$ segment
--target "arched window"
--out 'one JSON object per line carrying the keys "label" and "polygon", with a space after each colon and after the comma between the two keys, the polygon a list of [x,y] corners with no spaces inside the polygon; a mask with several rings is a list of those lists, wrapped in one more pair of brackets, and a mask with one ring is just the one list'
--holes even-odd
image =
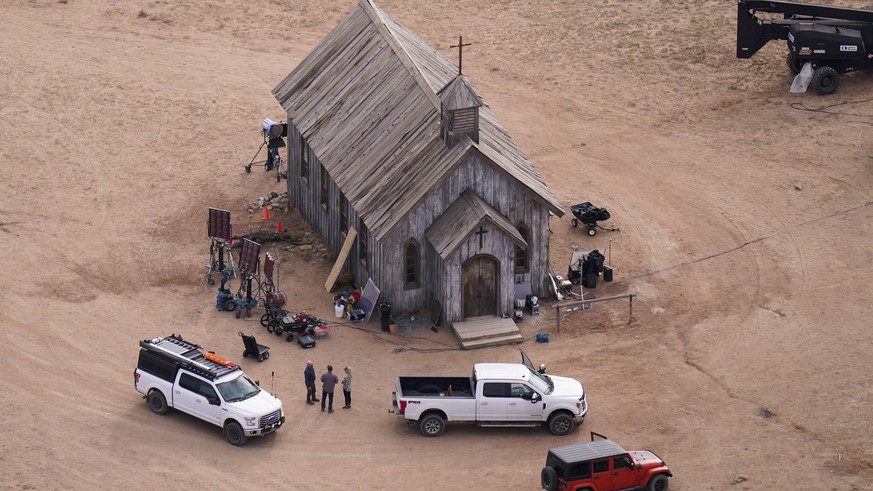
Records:
{"label": "arched window", "polygon": [[404,248],[404,289],[411,289],[420,287],[420,255],[418,243],[415,239],[410,239],[406,244]]}
{"label": "arched window", "polygon": [[301,141],[301,177],[304,182],[308,182],[310,172],[309,165],[309,146],[301,134],[300,143]]}
{"label": "arched window", "polygon": [[320,201],[322,208],[326,211],[328,211],[329,197],[329,181],[330,177],[325,167],[322,165],[320,174],[321,180],[321,186]]}
{"label": "arched window", "polygon": [[339,202],[340,210],[340,231],[344,234],[348,232],[349,226],[349,215],[348,211],[349,205],[348,201],[344,194],[340,192]]}
{"label": "arched window", "polygon": [[[527,250],[526,248],[516,245],[515,250],[515,273],[525,273],[529,271],[529,260]],[[521,223],[518,227],[518,232],[527,243],[530,244],[529,239],[530,234],[528,227]]]}
{"label": "arched window", "polygon": [[368,264],[368,232],[366,227],[363,221],[359,221],[358,236],[359,259],[361,263],[366,268]]}

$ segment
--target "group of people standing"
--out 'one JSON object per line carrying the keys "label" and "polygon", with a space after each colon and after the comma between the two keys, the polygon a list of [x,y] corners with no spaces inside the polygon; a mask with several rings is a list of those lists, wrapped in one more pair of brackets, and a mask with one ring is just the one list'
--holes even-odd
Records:
{"label": "group of people standing", "polygon": [[[320,400],[316,397],[316,375],[313,362],[308,359],[304,374],[305,385],[307,390],[306,403],[313,406],[316,402],[321,402],[321,411],[324,412],[327,405],[328,413],[333,413],[334,392],[336,385],[340,383],[338,376],[334,373],[332,365],[327,365],[327,372],[323,373],[320,378],[322,385],[322,396]],[[351,409],[351,391],[352,375],[350,365],[344,368],[344,377],[342,380],[342,387],[344,399],[344,404],[343,409]]]}

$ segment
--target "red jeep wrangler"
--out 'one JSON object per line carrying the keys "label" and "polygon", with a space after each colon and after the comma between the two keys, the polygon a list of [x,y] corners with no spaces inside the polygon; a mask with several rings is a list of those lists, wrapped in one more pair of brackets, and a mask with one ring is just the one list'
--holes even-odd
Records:
{"label": "red jeep wrangler", "polygon": [[602,491],[627,490],[667,491],[672,473],[663,460],[651,451],[627,451],[603,435],[591,432],[591,442],[563,446],[549,449],[546,464],[541,473],[541,486],[548,491],[560,490],[567,491]]}

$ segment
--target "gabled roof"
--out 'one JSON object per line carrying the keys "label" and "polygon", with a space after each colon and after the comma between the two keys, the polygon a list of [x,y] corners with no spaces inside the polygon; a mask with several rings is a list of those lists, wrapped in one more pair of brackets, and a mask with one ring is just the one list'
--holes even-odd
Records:
{"label": "gabled roof", "polygon": [[444,260],[473,234],[478,227],[488,221],[511,237],[516,244],[521,247],[527,247],[527,243],[516,228],[501,214],[485,202],[469,189],[466,189],[425,232],[425,236]]}
{"label": "gabled roof", "polygon": [[380,239],[396,224],[459,163],[461,157],[473,147],[542,201],[554,214],[564,215],[559,204],[531,164],[514,143],[487,106],[480,107],[480,131],[478,145],[466,138],[449,149],[440,137],[440,101],[436,94],[458,75],[456,67],[438,52],[367,0],[361,1],[272,92],[373,235]]}
{"label": "gabled roof", "polygon": [[451,110],[470,108],[474,108],[482,106],[481,100],[464,75],[459,74],[448,84],[440,90],[437,94],[445,108]]}

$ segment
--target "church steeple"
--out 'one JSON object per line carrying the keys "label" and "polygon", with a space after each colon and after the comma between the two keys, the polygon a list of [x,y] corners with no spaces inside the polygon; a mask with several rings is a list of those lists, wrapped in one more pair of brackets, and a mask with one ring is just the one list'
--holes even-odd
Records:
{"label": "church steeple", "polygon": [[459,36],[459,44],[451,46],[459,48],[459,71],[457,76],[437,93],[441,101],[442,136],[447,145],[451,147],[464,136],[471,138],[474,142],[478,143],[479,125],[479,108],[482,104],[481,100],[462,73],[462,48],[471,44],[464,44]]}

